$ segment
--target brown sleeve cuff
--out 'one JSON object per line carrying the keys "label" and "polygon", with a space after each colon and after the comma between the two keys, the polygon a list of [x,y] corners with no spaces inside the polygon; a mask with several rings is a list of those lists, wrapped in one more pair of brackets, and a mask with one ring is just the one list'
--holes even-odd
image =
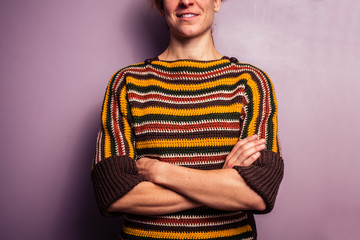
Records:
{"label": "brown sleeve cuff", "polygon": [[245,181],[250,188],[251,188],[262,197],[266,205],[266,209],[263,211],[253,211],[253,213],[262,214],[269,213],[273,209],[280,184],[282,180],[284,172],[284,164],[283,160],[280,155],[276,153],[269,150],[263,150],[261,154],[260,158],[254,162],[251,166],[245,167],[238,166],[234,166],[234,169],[236,169]]}
{"label": "brown sleeve cuff", "polygon": [[92,180],[97,203],[101,212],[105,216],[114,216],[119,214],[107,212],[107,208],[114,202],[123,196],[132,189],[138,184],[145,180],[137,174],[137,170],[136,165],[134,160],[128,157],[124,156],[113,156],[103,160],[95,165],[92,171],[91,176]]}

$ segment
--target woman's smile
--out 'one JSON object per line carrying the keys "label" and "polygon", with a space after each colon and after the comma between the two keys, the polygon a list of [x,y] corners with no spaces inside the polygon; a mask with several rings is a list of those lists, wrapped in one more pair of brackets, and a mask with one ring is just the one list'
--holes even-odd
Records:
{"label": "woman's smile", "polygon": [[183,13],[181,14],[177,14],[177,18],[178,17],[182,19],[185,19],[194,18],[198,16],[199,16],[199,14],[189,13]]}

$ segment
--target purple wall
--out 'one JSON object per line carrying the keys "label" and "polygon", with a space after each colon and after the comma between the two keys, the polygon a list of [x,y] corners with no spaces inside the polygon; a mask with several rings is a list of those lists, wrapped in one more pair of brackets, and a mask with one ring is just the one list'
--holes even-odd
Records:
{"label": "purple wall", "polygon": [[[64,0],[60,1],[38,0],[3,0],[0,4],[0,36],[1,78],[0,95],[1,113],[0,224],[0,239],[114,239],[120,225],[120,219],[106,219],[101,217],[96,207],[89,176],[96,135],[99,124],[99,114],[105,88],[110,77],[120,67],[157,55],[167,45],[166,28],[160,17],[149,9],[145,1],[117,0]],[[359,176],[360,162],[355,150],[359,147],[359,123],[360,83],[356,75],[360,65],[360,2],[355,0],[334,1],[328,0],[307,0],[299,1],[277,0],[226,1],[218,15],[214,32],[216,44],[222,53],[259,66],[269,74],[275,85],[279,106],[279,127],[286,167],[285,177],[279,195],[276,208],[270,215],[258,216],[259,239],[274,240],[297,239],[354,239],[359,236],[360,208]]]}

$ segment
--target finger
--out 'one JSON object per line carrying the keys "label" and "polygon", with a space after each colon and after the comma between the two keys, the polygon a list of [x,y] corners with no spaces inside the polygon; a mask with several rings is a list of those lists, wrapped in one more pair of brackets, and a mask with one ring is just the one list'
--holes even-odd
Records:
{"label": "finger", "polygon": [[235,160],[237,159],[232,158],[226,161],[225,162],[222,168],[225,169],[233,168],[234,164],[235,166]]}
{"label": "finger", "polygon": [[241,166],[247,167],[248,166],[252,165],[261,155],[261,153],[260,152],[256,152],[256,153],[250,156],[249,158],[242,162]]}
{"label": "finger", "polygon": [[265,147],[265,139],[262,139],[258,140],[252,141],[242,145],[241,147],[237,149],[232,157],[234,157],[238,159],[240,156],[242,160],[243,160],[247,159],[250,155],[254,153],[254,151],[260,151],[264,149]]}
{"label": "finger", "polygon": [[229,157],[229,159],[233,157],[239,148],[245,144],[249,142],[250,142],[254,141],[258,139],[258,137],[255,133],[255,135],[248,136],[247,138],[239,140],[234,146],[233,148],[227,157],[228,159]]}
{"label": "finger", "polygon": [[141,164],[142,163],[138,160],[136,161],[135,162],[135,163],[138,168]]}
{"label": "finger", "polygon": [[253,146],[241,151],[236,152],[238,153],[232,158],[236,158],[235,165],[241,165],[242,163],[250,158],[251,158],[251,156],[257,153],[258,153],[266,148],[265,144],[255,144],[257,145],[253,145]]}
{"label": "finger", "polygon": [[251,160],[251,156],[265,149],[266,147],[263,141],[256,140],[259,142],[257,143],[247,143],[248,146],[247,147],[244,151],[241,146],[241,150],[237,149],[239,150],[231,157],[226,159],[225,164],[224,162],[223,168],[231,168],[235,165],[240,165],[245,161],[247,160],[251,162],[252,161],[248,160],[250,158]]}
{"label": "finger", "polygon": [[251,140],[247,142],[246,142],[236,149],[230,154],[226,157],[224,167],[227,168],[231,168],[235,165],[239,165],[245,160],[252,154],[253,154],[257,151],[261,151],[264,147],[260,145],[264,142],[263,141],[255,140]]}
{"label": "finger", "polygon": [[266,139],[257,139],[258,135],[253,135],[239,141],[238,142],[231,152],[226,158],[224,163],[223,168],[231,168],[235,165],[239,165],[257,151],[261,151],[265,148],[264,144],[266,143]]}
{"label": "finger", "polygon": [[[256,151],[247,158],[246,159],[242,158],[239,157],[238,159],[232,158],[223,166],[224,169],[228,168],[232,168],[235,166],[249,166],[259,158],[261,154],[260,155],[260,151]],[[250,152],[246,153],[249,154],[249,153]]]}
{"label": "finger", "polygon": [[143,158],[139,159],[135,161],[136,166],[138,166],[138,167],[146,163],[146,160]]}
{"label": "finger", "polygon": [[146,168],[146,166],[150,163],[148,162],[152,159],[148,158],[144,157],[145,158],[141,158],[135,161],[136,166],[138,170],[140,170]]}
{"label": "finger", "polygon": [[235,154],[240,152],[245,151],[250,148],[254,148],[254,147],[256,148],[258,146],[264,145],[266,141],[264,140],[266,139],[260,139],[258,140],[250,141],[244,144],[239,148],[238,149],[235,153]]}

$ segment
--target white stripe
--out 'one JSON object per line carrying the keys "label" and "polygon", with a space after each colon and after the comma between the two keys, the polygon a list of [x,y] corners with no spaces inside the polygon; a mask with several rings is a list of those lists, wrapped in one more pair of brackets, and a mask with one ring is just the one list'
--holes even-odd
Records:
{"label": "white stripe", "polygon": [[152,157],[164,159],[171,158],[188,158],[205,157],[212,157],[228,155],[230,153],[228,152],[214,152],[212,153],[203,153],[185,154],[166,154],[162,155],[152,154],[146,154],[147,157]]}
{"label": "white stripe", "polygon": [[95,160],[96,160],[95,162],[96,164],[102,160],[101,157],[101,152],[102,140],[103,130],[100,128],[98,135],[97,142],[96,156]]}
{"label": "white stripe", "polygon": [[238,123],[239,121],[240,120],[214,119],[208,119],[208,120],[190,121],[183,122],[167,121],[160,120],[156,121],[147,121],[140,123],[136,123],[135,122],[134,127],[140,127],[144,125],[151,124],[177,125],[177,126],[182,125],[180,126],[189,125],[207,124],[210,123]]}
{"label": "white stripe", "polygon": [[186,162],[174,163],[174,165],[188,166],[203,165],[208,165],[212,164],[210,165],[217,164],[223,164],[225,160],[221,160],[217,161],[208,161],[192,162]]}
{"label": "white stripe", "polygon": [[240,131],[238,130],[240,129],[236,129],[218,128],[212,127],[212,128],[205,127],[201,129],[190,129],[186,130],[168,129],[164,129],[148,130],[140,131],[135,135],[139,135],[153,133],[186,133],[201,132],[216,131],[236,132]]}

